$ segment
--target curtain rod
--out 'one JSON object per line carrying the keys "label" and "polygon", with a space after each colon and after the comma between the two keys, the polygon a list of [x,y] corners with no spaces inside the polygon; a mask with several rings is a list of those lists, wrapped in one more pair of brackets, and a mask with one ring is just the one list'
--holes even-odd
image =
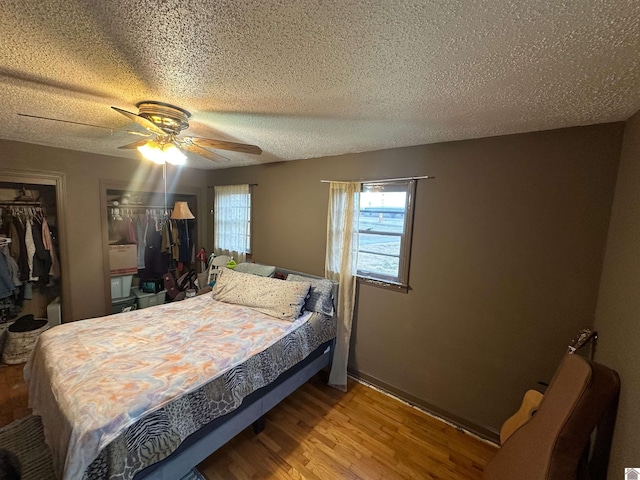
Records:
{"label": "curtain rod", "polygon": [[[217,186],[221,186],[238,185],[242,185],[240,184],[220,184],[222,185],[207,186],[207,188],[215,188]],[[259,186],[259,184],[255,183],[250,183],[247,185],[252,186]]]}
{"label": "curtain rod", "polygon": [[[423,179],[435,179],[435,176],[414,176],[412,177],[403,177],[383,179],[367,180],[353,180],[354,182],[367,183],[383,182],[392,181],[414,180]],[[321,183],[350,183],[350,181],[321,180]]]}

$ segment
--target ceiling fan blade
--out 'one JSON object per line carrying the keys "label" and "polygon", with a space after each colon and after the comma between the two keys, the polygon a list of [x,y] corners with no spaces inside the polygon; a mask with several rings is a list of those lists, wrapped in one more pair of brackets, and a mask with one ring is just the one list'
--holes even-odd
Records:
{"label": "ceiling fan blade", "polygon": [[181,142],[177,145],[182,149],[191,152],[204,157],[215,162],[220,162],[222,159],[226,161],[231,161],[228,158],[214,152],[211,152],[194,144],[190,144],[185,142]]}
{"label": "ceiling fan blade", "polygon": [[33,118],[72,124],[77,125],[83,126],[87,126],[104,129],[112,131],[120,131],[125,132],[136,135],[143,136],[149,136],[152,134],[138,132],[130,130],[122,130],[100,125],[91,124],[80,122],[73,121],[47,117],[38,116],[20,113],[17,113],[17,115],[25,117]]}
{"label": "ceiling fan blade", "polygon": [[79,122],[73,121],[54,118],[38,116],[20,113],[17,113],[17,115],[25,117],[54,121],[84,126],[88,126],[92,127],[105,129],[110,130],[119,130],[115,129],[109,127],[98,125]]}
{"label": "ceiling fan blade", "polygon": [[136,149],[136,148],[145,144],[149,141],[145,139],[146,140],[141,140],[125,145],[118,147],[120,149]]}
{"label": "ceiling fan blade", "polygon": [[151,121],[146,118],[131,112],[112,106],[111,107],[112,109],[122,114],[148,130],[156,134],[166,136],[167,133]]}
{"label": "ceiling fan blade", "polygon": [[226,150],[231,151],[252,154],[259,155],[263,152],[258,146],[226,141],[209,139],[204,138],[190,137],[192,142],[198,146],[203,147]]}

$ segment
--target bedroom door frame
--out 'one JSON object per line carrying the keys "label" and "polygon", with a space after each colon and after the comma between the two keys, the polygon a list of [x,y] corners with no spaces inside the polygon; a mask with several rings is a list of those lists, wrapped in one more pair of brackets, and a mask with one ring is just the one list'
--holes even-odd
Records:
{"label": "bedroom door frame", "polygon": [[58,253],[61,269],[61,301],[62,321],[67,322],[73,320],[69,273],[69,257],[67,243],[67,225],[66,210],[67,198],[66,175],[62,172],[18,169],[4,169],[0,168],[0,176],[3,182],[53,186],[55,187],[56,197],[56,219],[59,236],[59,249]]}

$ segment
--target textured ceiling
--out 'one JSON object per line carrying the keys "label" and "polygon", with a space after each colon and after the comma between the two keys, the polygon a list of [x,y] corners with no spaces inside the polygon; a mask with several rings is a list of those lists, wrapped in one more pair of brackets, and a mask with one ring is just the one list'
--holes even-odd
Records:
{"label": "textured ceiling", "polygon": [[313,157],[613,121],[624,120],[640,108],[640,2],[631,0],[519,0],[341,1],[303,0],[299,1],[111,0],[3,0],[0,4],[0,101],[1,138],[138,159],[137,151],[121,151],[116,147],[140,139],[126,133],[21,117],[16,112],[107,126],[114,129],[141,129],[108,107],[112,105],[136,112],[135,102],[155,99],[178,105],[192,112],[190,135],[258,144],[265,152],[259,157],[221,152],[231,161],[217,163],[189,154],[190,167],[216,168]]}

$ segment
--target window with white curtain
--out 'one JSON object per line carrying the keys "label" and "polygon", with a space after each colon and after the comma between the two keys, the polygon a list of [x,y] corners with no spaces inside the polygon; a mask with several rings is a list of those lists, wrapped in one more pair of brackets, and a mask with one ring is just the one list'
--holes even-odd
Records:
{"label": "window with white curtain", "polygon": [[250,251],[251,227],[251,190],[249,184],[238,185],[214,186],[214,251],[216,255],[231,255],[239,262],[243,262]]}

